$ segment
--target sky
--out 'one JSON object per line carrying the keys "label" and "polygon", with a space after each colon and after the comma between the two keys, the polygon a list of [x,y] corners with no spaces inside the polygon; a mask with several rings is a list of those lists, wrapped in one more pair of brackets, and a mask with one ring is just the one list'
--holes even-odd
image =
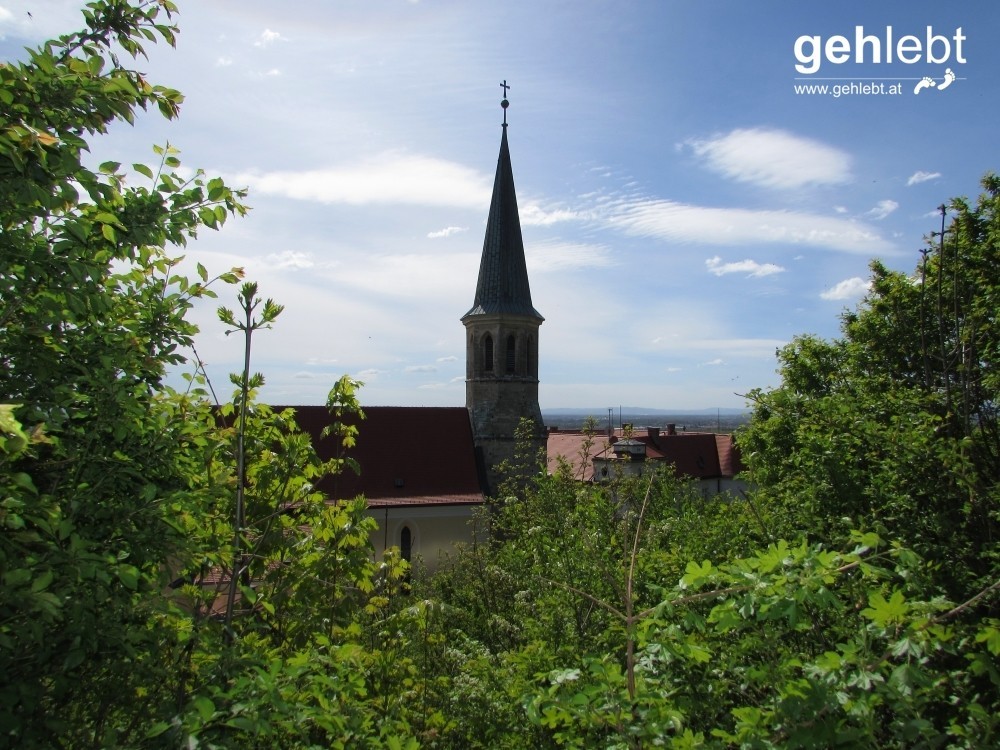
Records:
{"label": "sky", "polygon": [[[183,250],[188,269],[200,262],[215,274],[237,265],[285,309],[273,329],[254,336],[253,369],[266,375],[262,399],[277,404],[320,404],[341,374],[362,380],[362,405],[459,406],[465,402],[465,335],[459,319],[472,305],[501,134],[503,82],[509,83],[508,134],[534,306],[546,318],[540,330],[540,407],[604,410],[618,405],[703,410],[745,406],[747,392],[779,385],[775,350],[802,334],[837,337],[842,313],[862,302],[873,257],[897,271],[913,271],[926,235],[940,227],[939,206],[957,196],[976,197],[983,174],[1000,168],[996,143],[1000,98],[1000,2],[661,0],[179,0],[177,49],[161,44],[136,65],[153,81],[184,93],[180,118],[170,122],[151,111],[91,142],[93,161],[153,162],[152,145],[170,142],[185,165],[249,190],[250,216],[202,233]],[[23,59],[25,47],[80,27],[80,0],[0,0],[0,59]],[[216,305],[235,306],[236,288],[220,287],[220,299],[195,308],[198,352],[217,391],[230,390],[228,374],[241,368],[243,343],[216,319]]]}

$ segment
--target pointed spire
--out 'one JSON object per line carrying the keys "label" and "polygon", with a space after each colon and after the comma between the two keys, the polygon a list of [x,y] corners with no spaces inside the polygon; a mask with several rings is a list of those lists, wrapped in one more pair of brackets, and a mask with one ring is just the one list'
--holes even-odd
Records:
{"label": "pointed spire", "polygon": [[[532,305],[507,137],[506,111],[509,103],[505,97],[501,104],[504,112],[500,150],[484,243],[474,305],[463,317],[463,321],[472,316],[490,314],[507,314],[528,316],[543,321],[542,317]],[[508,87],[505,80],[503,85],[505,92]]]}

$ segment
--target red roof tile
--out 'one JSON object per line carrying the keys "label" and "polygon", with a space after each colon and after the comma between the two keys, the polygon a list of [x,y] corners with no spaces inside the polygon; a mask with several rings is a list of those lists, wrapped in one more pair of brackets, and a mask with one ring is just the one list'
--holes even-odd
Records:
{"label": "red roof tile", "polygon": [[[348,469],[340,475],[323,480],[316,487],[336,500],[364,495],[372,506],[469,504],[483,502],[469,415],[465,407],[362,407],[367,418],[357,423],[359,431],[356,445],[347,452],[361,466],[360,476]],[[328,459],[336,456],[338,445],[336,437],[319,438],[321,431],[332,419],[324,406],[295,406],[296,420],[300,427],[313,436],[313,442],[321,458]]]}

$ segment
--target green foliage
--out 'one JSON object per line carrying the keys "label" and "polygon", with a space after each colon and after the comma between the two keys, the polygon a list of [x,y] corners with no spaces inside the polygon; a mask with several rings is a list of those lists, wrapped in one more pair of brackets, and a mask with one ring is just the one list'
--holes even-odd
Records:
{"label": "green foliage", "polygon": [[175,28],[160,21],[174,10],[170,2],[136,5],[116,1],[92,3],[84,13],[89,28],[29,51],[27,62],[0,64],[0,402],[4,403],[4,432],[0,607],[0,735],[23,746],[117,745],[135,736],[140,716],[151,712],[176,684],[170,660],[183,646],[170,597],[158,596],[172,579],[172,561],[200,558],[209,534],[192,534],[186,519],[212,516],[216,495],[195,491],[205,481],[191,471],[216,441],[206,419],[207,407],[160,386],[166,366],[179,364],[196,328],[184,317],[197,298],[213,296],[212,281],[235,282],[237,269],[212,280],[203,268],[195,282],[178,273],[166,246],[183,244],[203,226],[218,228],[228,216],[243,214],[242,194],[200,173],[181,179],[176,149],[158,148],[158,166],[134,165],[130,175],[111,162],[94,169],[85,165],[86,139],[150,106],[173,118],[181,98],[176,91],[152,85],[122,62],[143,54],[142,44],[160,38],[172,44]]}
{"label": "green foliage", "polygon": [[844,314],[842,339],[831,342],[801,336],[778,353],[783,384],[773,391],[751,393],[755,408],[750,428],[740,440],[761,505],[772,508],[786,536],[804,528],[834,539],[853,527],[870,527],[901,541],[941,568],[935,582],[949,596],[959,600],[997,579],[995,544],[1000,506],[1000,441],[997,306],[1000,282],[995,261],[1000,233],[1000,181],[990,174],[982,182],[986,190],[974,207],[962,198],[951,203],[952,218],[946,227],[942,206],[942,231],[932,237],[914,274],[906,276],[873,262],[872,290],[859,310]]}
{"label": "green foliage", "polygon": [[587,485],[564,469],[548,477],[534,452],[538,426],[528,425],[497,502],[476,519],[486,541],[459,550],[437,576],[425,580],[393,551],[376,561],[368,541],[374,526],[362,499],[331,504],[314,489],[321,478],[359,466],[352,460],[360,383],[344,376],[327,399],[336,456],[323,462],[289,410],[274,410],[255,400],[264,376],[250,374],[251,336],[274,322],[283,308],[246,283],[237,295],[239,315],[222,307],[221,322],[245,336],[245,361],[232,404],[212,406],[197,375],[183,395],[161,384],[166,367],[182,364],[195,331],[186,313],[219,282],[237,283],[240,270],[188,279],[167,249],[244,212],[243,194],[199,173],[184,180],[176,148],[156,147],[157,165],[84,164],[87,139],[153,105],[172,118],[183,98],[124,65],[157,38],[173,44],[172,4],[98,0],[83,11],[89,27],[29,52],[27,62],[0,65],[0,645],[0,743],[24,747],[518,748],[523,747],[980,747],[1000,744],[1000,574],[996,550],[1000,464],[997,341],[1000,180],[991,174],[975,207],[960,199],[911,278],[873,264],[873,291],[833,343],[803,335],[779,353],[782,387],[752,394],[756,411],[741,443],[756,490],[746,497],[705,499],[667,473]]}

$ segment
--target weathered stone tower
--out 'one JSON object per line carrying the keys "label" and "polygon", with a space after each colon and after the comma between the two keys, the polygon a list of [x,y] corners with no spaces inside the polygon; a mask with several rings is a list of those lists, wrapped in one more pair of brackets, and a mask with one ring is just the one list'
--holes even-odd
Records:
{"label": "weathered stone tower", "polygon": [[509,104],[505,97],[501,104],[504,110],[501,144],[473,307],[460,319],[466,328],[467,359],[466,402],[470,415],[477,454],[485,471],[487,495],[495,495],[499,478],[496,468],[504,459],[514,459],[516,430],[523,417],[532,422],[533,454],[545,447],[545,431],[538,401],[538,329],[544,319],[532,305],[507,137],[506,110]]}

